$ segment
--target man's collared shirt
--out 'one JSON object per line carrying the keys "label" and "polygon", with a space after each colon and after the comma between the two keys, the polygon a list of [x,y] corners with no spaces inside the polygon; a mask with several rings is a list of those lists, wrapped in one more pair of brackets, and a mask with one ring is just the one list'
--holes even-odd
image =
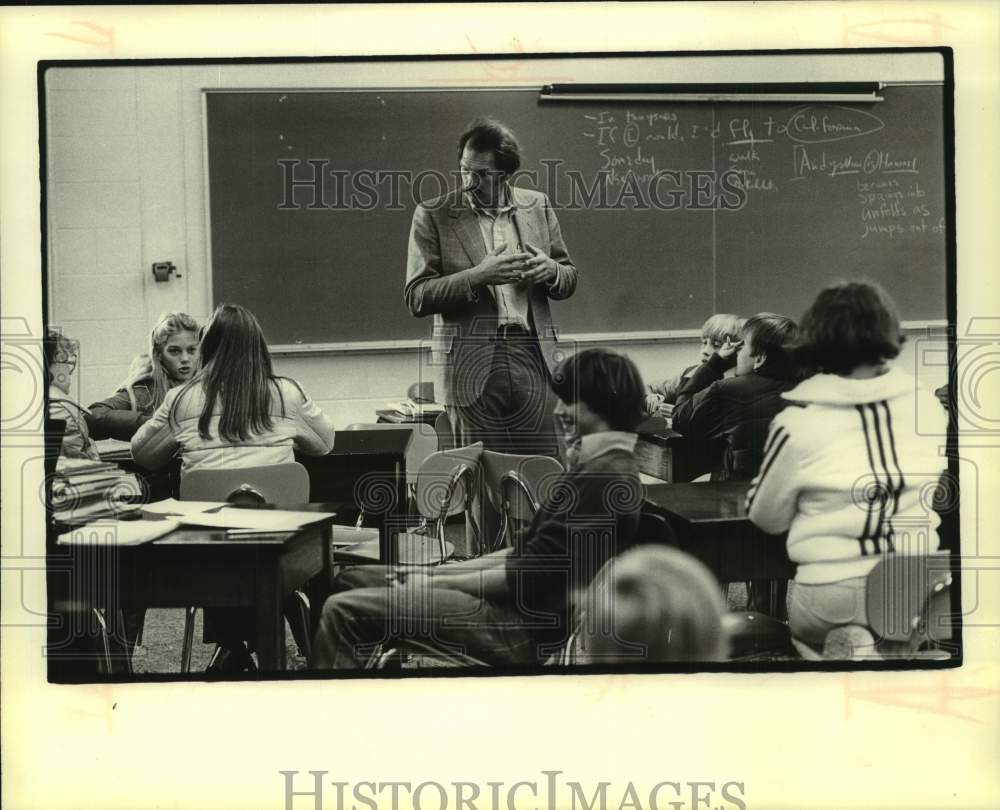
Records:
{"label": "man's collared shirt", "polygon": [[[494,214],[481,207],[471,193],[465,192],[466,200],[476,215],[487,253],[491,252],[498,244],[506,244],[506,252],[517,252],[522,250],[513,218],[516,208],[509,190],[505,188],[503,205]],[[517,324],[530,331],[529,302],[526,285],[522,282],[490,286],[497,304],[499,325]]]}

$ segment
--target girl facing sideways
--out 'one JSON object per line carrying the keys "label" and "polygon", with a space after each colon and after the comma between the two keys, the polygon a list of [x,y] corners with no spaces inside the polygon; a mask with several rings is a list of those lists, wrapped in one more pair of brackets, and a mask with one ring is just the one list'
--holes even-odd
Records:
{"label": "girl facing sideways", "polygon": [[112,396],[90,406],[89,424],[95,438],[111,438],[128,441],[162,403],[169,390],[190,380],[198,369],[199,328],[194,318],[184,313],[175,312],[165,315],[151,331],[149,354],[138,355],[133,361],[126,379]]}
{"label": "girl facing sideways", "polygon": [[762,465],[748,492],[749,518],[771,535],[788,531],[787,554],[799,566],[788,592],[789,623],[794,638],[824,652],[824,657],[841,657],[850,645],[872,646],[865,604],[867,575],[884,555],[922,555],[937,550],[939,516],[929,508],[926,489],[936,486],[947,461],[939,449],[946,426],[946,414],[932,392],[922,390],[911,375],[888,363],[899,354],[903,339],[895,306],[887,294],[874,284],[852,281],[823,289],[802,319],[799,358],[818,373],[782,395],[794,404],[775,416],[766,441]]}

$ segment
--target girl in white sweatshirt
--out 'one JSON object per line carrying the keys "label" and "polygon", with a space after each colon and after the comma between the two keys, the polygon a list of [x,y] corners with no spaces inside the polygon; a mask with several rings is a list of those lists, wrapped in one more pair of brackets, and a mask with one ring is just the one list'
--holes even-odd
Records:
{"label": "girl in white sweatshirt", "polygon": [[787,407],[772,422],[760,471],[747,494],[751,522],[770,534],[788,533],[787,550],[798,569],[788,593],[789,625],[796,639],[821,647],[829,631],[844,625],[867,625],[865,599],[867,574],[885,554],[925,554],[937,550],[939,517],[931,508],[933,492],[947,463],[942,450],[947,417],[938,400],[901,369],[887,364],[898,355],[903,340],[894,303],[874,284],[854,282],[823,289],[801,322],[802,358],[819,372],[782,395],[801,407]]}

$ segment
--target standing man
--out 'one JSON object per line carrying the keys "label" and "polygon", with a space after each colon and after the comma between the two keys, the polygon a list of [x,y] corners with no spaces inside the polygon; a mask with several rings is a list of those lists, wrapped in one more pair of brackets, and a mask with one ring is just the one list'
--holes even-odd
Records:
{"label": "standing man", "polygon": [[458,141],[462,187],[416,207],[411,227],[404,297],[410,312],[417,317],[434,316],[431,363],[437,368],[436,388],[451,419],[457,440],[464,446],[481,440],[487,449],[516,453],[541,453],[553,455],[557,452],[552,416],[554,401],[549,389],[549,377],[560,359],[548,299],[567,299],[576,289],[577,271],[564,244],[556,218],[544,193],[512,186],[508,179],[520,168],[520,148],[511,130],[496,120],[481,117],[469,125]]}

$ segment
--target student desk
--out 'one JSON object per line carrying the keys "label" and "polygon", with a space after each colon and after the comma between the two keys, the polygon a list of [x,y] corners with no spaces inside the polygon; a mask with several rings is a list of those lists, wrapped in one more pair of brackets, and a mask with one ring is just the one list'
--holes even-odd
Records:
{"label": "student desk", "polygon": [[704,562],[721,583],[755,579],[788,580],[794,576],[795,566],[787,557],[784,537],[766,535],[750,523],[746,513],[745,498],[749,486],[747,482],[720,482],[656,484],[646,486],[646,497],[668,520],[675,529],[683,549]]}
{"label": "student desk", "polygon": [[721,456],[722,448],[720,442],[688,439],[668,426],[665,418],[653,415],[635,429],[638,437],[635,452],[641,472],[665,482],[688,481],[712,470]]}
{"label": "student desk", "polygon": [[[80,545],[61,545],[49,552],[58,567],[68,571],[77,584],[75,596],[82,602],[105,609],[110,617],[122,608],[253,607],[256,615],[256,646],[261,672],[280,671],[286,668],[283,599],[321,573],[329,580],[331,560],[328,530],[334,518],[327,517],[293,532],[272,532],[249,535],[196,527],[181,527],[152,542],[134,546]],[[302,511],[331,511],[332,504],[288,505],[286,508]]]}
{"label": "student desk", "polygon": [[413,434],[411,430],[383,430],[359,429],[337,431],[333,450],[325,456],[307,456],[296,454],[296,460],[305,466],[310,475],[310,501],[337,502],[354,506],[342,509],[338,523],[353,523],[360,509],[364,512],[364,526],[380,528],[380,560],[388,564],[394,563],[395,544],[389,542],[393,533],[405,529],[407,521],[406,453]]}
{"label": "student desk", "polygon": [[[407,516],[406,453],[413,434],[408,430],[337,430],[333,451],[324,456],[309,456],[297,453],[294,458],[305,467],[310,477],[310,502],[343,503],[338,521],[353,524],[359,511],[364,510],[364,525],[380,529],[380,557],[383,562],[392,562],[389,555],[395,555],[395,546],[389,542],[390,533],[406,529]],[[125,447],[102,455],[104,459],[116,463],[126,471],[138,474],[146,481],[150,491],[149,502],[178,496],[179,478],[179,461],[175,460],[164,472],[150,472],[133,463],[129,448]]]}

